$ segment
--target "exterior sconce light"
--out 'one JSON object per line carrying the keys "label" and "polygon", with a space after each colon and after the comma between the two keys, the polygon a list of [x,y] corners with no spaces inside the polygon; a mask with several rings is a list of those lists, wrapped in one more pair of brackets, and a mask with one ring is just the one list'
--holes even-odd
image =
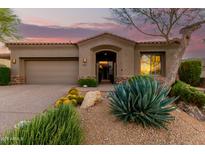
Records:
{"label": "exterior sconce light", "polygon": [[16,64],[16,59],[15,58],[11,60],[12,64]]}
{"label": "exterior sconce light", "polygon": [[86,64],[87,62],[87,58],[83,58],[83,64]]}

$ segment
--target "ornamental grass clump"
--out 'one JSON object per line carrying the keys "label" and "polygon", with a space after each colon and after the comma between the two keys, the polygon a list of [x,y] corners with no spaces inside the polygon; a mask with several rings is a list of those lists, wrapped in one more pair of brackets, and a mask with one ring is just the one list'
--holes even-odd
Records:
{"label": "ornamental grass clump", "polygon": [[8,145],[77,145],[82,143],[83,137],[83,133],[80,125],[80,121],[76,111],[73,105],[62,105],[58,108],[51,109],[46,112],[41,114],[30,121],[25,122],[20,125],[16,125],[14,129],[9,131],[4,134],[0,141],[1,144]]}
{"label": "ornamental grass clump", "polygon": [[114,88],[114,91],[110,92],[108,96],[110,103],[111,112],[118,118],[126,122],[135,122],[143,125],[144,126],[151,126],[159,128],[166,128],[166,124],[175,118],[169,113],[177,108],[171,104],[178,99],[174,97],[169,98],[168,96],[170,89],[164,86],[161,86],[157,81],[150,77],[144,76],[136,76],[124,83],[116,85]]}

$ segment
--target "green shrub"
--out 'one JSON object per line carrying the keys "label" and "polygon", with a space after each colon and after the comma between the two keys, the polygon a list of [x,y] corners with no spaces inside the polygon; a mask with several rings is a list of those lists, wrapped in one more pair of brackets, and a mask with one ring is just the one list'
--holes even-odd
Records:
{"label": "green shrub", "polygon": [[200,77],[202,70],[202,62],[199,60],[189,60],[182,62],[179,68],[178,74],[179,72],[179,78],[180,80],[193,86],[195,86],[199,85],[200,81]]}
{"label": "green shrub", "polygon": [[180,100],[182,100],[186,102],[187,103],[191,103],[197,105],[199,107],[201,107],[205,105],[205,94],[202,92],[193,87],[188,84],[185,83],[181,81],[176,81],[174,85],[173,84],[171,94],[176,96],[180,96]]}
{"label": "green shrub", "polygon": [[27,123],[14,129],[7,132],[5,134],[1,140],[1,144],[12,145],[12,144],[21,145],[72,145],[81,144],[83,138],[83,134],[80,126],[80,122],[76,111],[73,105],[62,105],[58,108],[51,109],[46,112],[41,114],[41,115],[35,117],[34,119]]}
{"label": "green shrub", "polygon": [[142,124],[144,126],[152,126],[160,128],[166,128],[164,125],[175,118],[169,113],[176,108],[170,104],[174,102],[177,98],[172,97],[172,98],[167,97],[170,90],[166,87],[162,87],[158,82],[150,77],[137,76],[132,78],[128,81],[124,83],[116,85],[114,88],[114,91],[110,92],[109,93],[108,97],[110,101],[110,105],[112,113],[118,118],[126,122],[131,121],[129,122],[134,122]]}
{"label": "green shrub", "polygon": [[8,85],[10,82],[10,68],[6,67],[0,67],[0,85]]}
{"label": "green shrub", "polygon": [[95,78],[89,77],[85,77],[87,78],[82,78],[78,80],[78,82],[80,85],[81,86],[87,85],[89,87],[96,87],[97,85],[97,80]]}

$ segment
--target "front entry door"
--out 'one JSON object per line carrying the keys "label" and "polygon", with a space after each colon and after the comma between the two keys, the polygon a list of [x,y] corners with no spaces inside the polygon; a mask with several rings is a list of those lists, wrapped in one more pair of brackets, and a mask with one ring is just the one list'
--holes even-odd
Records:
{"label": "front entry door", "polygon": [[96,76],[98,80],[99,83],[114,83],[114,79],[116,75],[116,53],[111,51],[103,51],[96,53]]}
{"label": "front entry door", "polygon": [[99,61],[96,66],[97,66],[97,71],[96,69],[97,74],[97,78],[100,84],[101,82],[108,83],[114,83],[114,71],[115,73],[114,66],[114,62],[112,61]]}

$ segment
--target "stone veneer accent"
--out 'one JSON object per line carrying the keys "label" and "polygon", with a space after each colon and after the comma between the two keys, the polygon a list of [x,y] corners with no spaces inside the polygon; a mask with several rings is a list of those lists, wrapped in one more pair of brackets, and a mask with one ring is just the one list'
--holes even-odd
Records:
{"label": "stone veneer accent", "polygon": [[123,82],[128,80],[130,77],[116,77],[115,79],[115,83],[120,84],[118,83],[123,83]]}
{"label": "stone veneer accent", "polygon": [[11,83],[12,85],[25,84],[25,78],[21,76],[17,75],[15,76],[11,76]]}

